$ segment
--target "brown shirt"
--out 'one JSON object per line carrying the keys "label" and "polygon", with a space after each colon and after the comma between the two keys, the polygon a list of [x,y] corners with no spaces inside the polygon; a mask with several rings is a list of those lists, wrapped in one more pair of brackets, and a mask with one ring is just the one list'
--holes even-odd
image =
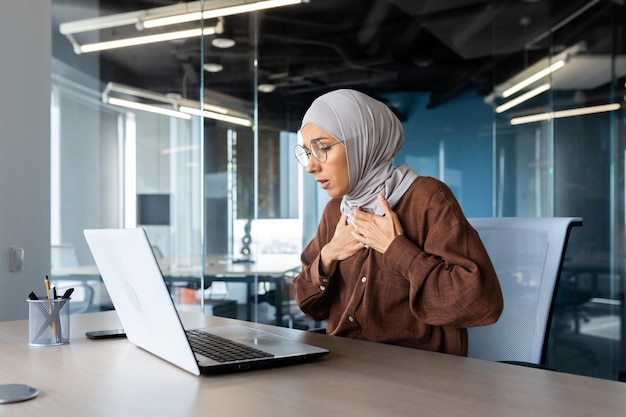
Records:
{"label": "brown shirt", "polygon": [[315,320],[328,320],[327,332],[331,334],[467,356],[468,341],[466,327],[493,324],[502,313],[503,301],[498,280],[490,260],[476,231],[470,226],[453,194],[445,184],[431,177],[418,177],[394,208],[404,229],[404,234],[395,238],[384,255],[366,247],[350,258],[339,263],[331,276],[319,275],[320,249],[331,239],[340,216],[340,198],[333,199],[327,204],[315,236],[302,253],[303,270],[294,280],[295,298],[303,312]]}

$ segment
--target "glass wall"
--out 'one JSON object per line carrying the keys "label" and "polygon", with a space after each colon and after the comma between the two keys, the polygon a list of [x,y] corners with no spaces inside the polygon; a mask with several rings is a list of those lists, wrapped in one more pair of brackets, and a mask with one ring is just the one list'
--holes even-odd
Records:
{"label": "glass wall", "polygon": [[[204,231],[202,195],[204,161],[203,154],[205,128],[200,117],[173,111],[167,95],[144,89],[139,78],[136,85],[122,84],[108,77],[112,70],[108,60],[121,58],[107,56],[99,52],[78,51],[79,46],[101,40],[85,34],[81,28],[72,40],[61,35],[61,24],[93,23],[100,13],[97,2],[82,2],[83,8],[78,10],[67,2],[60,2],[54,6],[52,114],[51,232],[52,278],[57,287],[74,286],[73,312],[87,312],[113,308],[83,236],[83,228],[124,228],[143,227],[175,300],[183,305],[201,306],[202,300],[197,297],[197,289],[205,287],[202,267],[204,260]],[[203,41],[197,37],[189,41],[188,47],[198,49]],[[155,65],[154,72],[162,70]],[[146,107],[133,108],[137,104]]]}
{"label": "glass wall", "polygon": [[[496,64],[496,83],[492,97],[495,113],[495,174],[496,216],[581,216],[585,226],[573,230],[567,250],[552,323],[548,364],[561,371],[624,380],[623,350],[624,204],[624,123],[625,28],[623,6],[608,2],[572,2],[565,8],[557,8],[555,3],[544,2],[544,9],[551,22],[549,31],[538,34],[526,44],[528,61],[514,73],[502,74],[497,71],[507,69],[506,54]],[[545,73],[515,92],[504,93],[541,70]],[[494,38],[509,29],[495,23]],[[520,97],[525,98],[509,109],[505,105]]]}
{"label": "glass wall", "polygon": [[[401,38],[424,37],[434,51],[450,44],[468,61],[489,57],[467,82],[439,100],[440,85],[425,86],[418,75],[403,89],[385,88],[393,70],[399,78],[408,77],[404,57],[383,59],[384,69],[369,70],[376,62],[359,61],[313,34],[324,19],[340,18],[345,26],[331,25],[333,37],[354,37],[354,9],[329,16],[325,2],[300,6],[269,17],[257,12],[174,25],[175,30],[206,28],[205,36],[94,52],[80,52],[79,45],[138,35],[134,24],[86,32],[84,26],[70,37],[61,33],[61,24],[117,14],[136,17],[137,11],[162,7],[156,2],[53,0],[52,213],[53,278],[85,288],[88,310],[111,308],[82,236],[83,227],[144,227],[178,306],[208,313],[305,328],[311,324],[298,312],[289,296],[289,281],[298,267],[301,248],[312,237],[327,197],[291,157],[299,120],[307,106],[294,104],[296,95],[312,98],[311,91],[356,86],[378,91],[402,117],[406,141],[396,161],[448,182],[468,217],[505,216],[581,216],[585,225],[571,232],[550,337],[549,365],[561,371],[625,380],[624,309],[625,157],[626,8],[618,2],[588,1],[467,1],[460,12],[414,2],[398,2],[370,10],[396,18],[406,11],[416,20]],[[369,26],[357,37],[368,53],[383,47],[388,32],[372,38]],[[311,38],[297,41],[282,35],[292,26]],[[430,77],[428,58],[413,61],[418,73]],[[128,109],[112,98],[152,106]],[[346,65],[367,81],[355,85],[354,73],[343,74]],[[291,57],[286,60],[278,41],[286,41]],[[517,85],[539,71],[545,71],[533,81]],[[375,13],[363,20],[376,27]],[[209,113],[199,116],[200,102]],[[169,112],[155,115],[154,106]]]}
{"label": "glass wall", "polygon": [[[58,286],[75,286],[74,304],[76,313],[113,308],[81,233],[84,228],[142,227],[146,232],[175,302],[180,309],[191,309],[224,316],[293,325],[296,312],[289,296],[290,271],[299,266],[302,236],[299,172],[291,153],[296,137],[281,124],[267,122],[257,105],[257,13],[246,13],[227,18],[210,18],[150,28],[150,18],[173,13],[177,5],[166,7],[156,3],[55,0],[53,4],[53,69],[52,278]],[[204,8],[204,2],[190,2],[187,7]],[[161,40],[174,33],[172,40]],[[157,41],[147,39],[155,34]]]}

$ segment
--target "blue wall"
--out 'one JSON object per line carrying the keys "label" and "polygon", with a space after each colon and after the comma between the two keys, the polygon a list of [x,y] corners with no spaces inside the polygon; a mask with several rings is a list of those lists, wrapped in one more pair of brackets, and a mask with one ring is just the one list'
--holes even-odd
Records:
{"label": "blue wall", "polygon": [[395,160],[396,164],[408,163],[422,175],[428,175],[442,179],[440,159],[444,161],[443,179],[455,193],[467,217],[491,217],[493,213],[493,111],[474,90],[470,90],[433,109],[425,108],[431,96],[426,93],[399,93],[386,96],[387,100],[408,119],[403,124],[405,132],[405,143]]}

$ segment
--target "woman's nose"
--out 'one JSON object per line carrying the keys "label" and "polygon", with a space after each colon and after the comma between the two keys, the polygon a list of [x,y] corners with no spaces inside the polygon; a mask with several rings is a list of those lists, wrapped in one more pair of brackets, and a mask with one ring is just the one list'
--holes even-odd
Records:
{"label": "woman's nose", "polygon": [[319,162],[316,158],[311,155],[308,160],[306,168],[306,172],[309,173],[313,173],[318,171],[319,167]]}

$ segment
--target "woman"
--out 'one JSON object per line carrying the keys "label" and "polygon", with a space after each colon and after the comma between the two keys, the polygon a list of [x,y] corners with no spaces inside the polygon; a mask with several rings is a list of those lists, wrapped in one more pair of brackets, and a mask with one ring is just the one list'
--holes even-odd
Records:
{"label": "woman", "polygon": [[295,298],[302,311],[316,321],[328,320],[327,332],[331,334],[467,356],[467,327],[491,324],[497,320],[503,308],[502,294],[494,269],[478,235],[469,224],[453,194],[445,184],[433,178],[420,176],[406,165],[394,166],[393,159],[403,144],[403,130],[400,122],[386,105],[354,90],[337,90],[318,97],[304,115],[301,128],[302,145],[296,146],[296,157],[331,198],[325,208],[316,234],[301,255],[302,271],[294,280]]}

